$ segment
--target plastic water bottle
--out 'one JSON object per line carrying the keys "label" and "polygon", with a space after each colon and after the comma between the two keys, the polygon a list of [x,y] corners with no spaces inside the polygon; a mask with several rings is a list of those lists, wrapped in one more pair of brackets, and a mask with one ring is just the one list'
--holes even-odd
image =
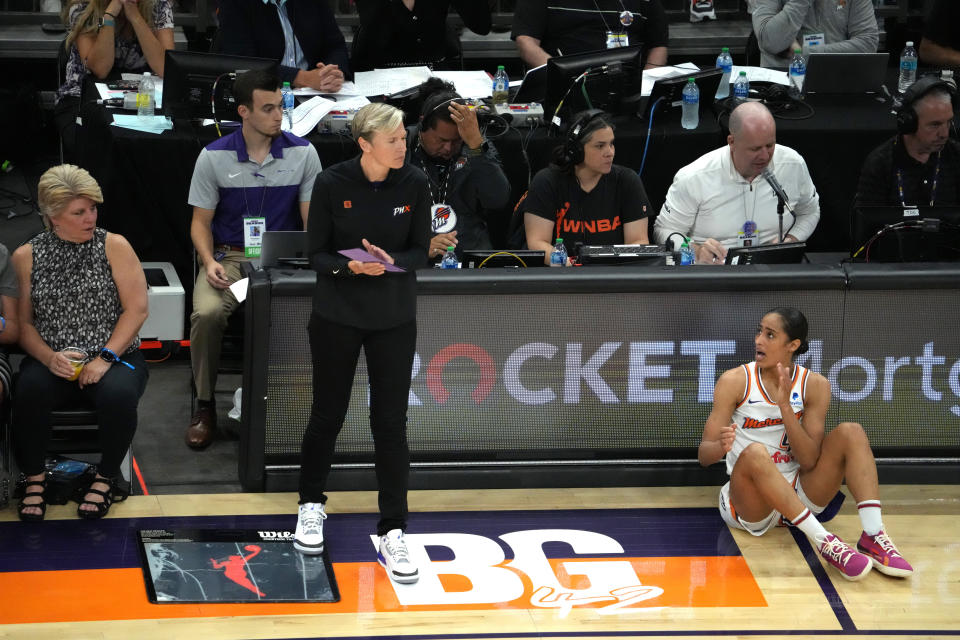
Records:
{"label": "plastic water bottle", "polygon": [[951,85],[956,89],[957,88],[957,84],[955,80],[953,70],[949,69],[942,69],[940,76],[940,80],[947,83]]}
{"label": "plastic water bottle", "polygon": [[729,97],[733,60],[728,47],[723,47],[721,53],[717,58],[716,63],[716,67],[722,69],[723,73],[715,97],[717,100]]}
{"label": "plastic water bottle", "polygon": [[151,120],[155,112],[155,84],[153,78],[149,72],[143,73],[143,75],[138,87],[137,98],[137,110],[139,118],[145,120]]}
{"label": "plastic water bottle", "polygon": [[441,261],[440,267],[443,269],[459,269],[459,262],[455,253],[455,248],[452,246],[448,246],[446,252]]}
{"label": "plastic water bottle", "polygon": [[550,256],[550,267],[562,267],[566,266],[568,255],[562,238],[557,238]]}
{"label": "plastic water bottle", "polygon": [[912,41],[907,41],[900,58],[900,67],[898,89],[900,93],[904,93],[916,80],[917,68],[917,54]]}
{"label": "plastic water bottle", "polygon": [[686,240],[681,246],[680,253],[680,265],[693,265],[695,262],[695,253]]}
{"label": "plastic water bottle", "polygon": [[286,124],[286,130],[292,131],[293,125],[293,112],[295,105],[294,95],[289,82],[285,82],[284,81],[282,91],[283,117]]}
{"label": "plastic water bottle", "polygon": [[737,104],[740,104],[747,101],[749,96],[749,91],[750,85],[745,71],[740,71],[739,75],[734,83],[734,97]]}
{"label": "plastic water bottle", "polygon": [[503,65],[499,65],[493,80],[492,91],[492,100],[495,105],[504,104],[508,103],[509,87],[509,78]]}
{"label": "plastic water bottle", "polygon": [[795,54],[789,68],[789,75],[791,84],[789,93],[792,98],[802,100],[804,95],[803,91],[806,69],[806,65],[805,60],[802,54],[802,50],[798,48],[794,52]]}
{"label": "plastic water bottle", "polygon": [[687,83],[682,90],[682,109],[681,124],[684,129],[696,129],[699,123],[699,97],[700,93],[695,81],[693,78],[689,78]]}

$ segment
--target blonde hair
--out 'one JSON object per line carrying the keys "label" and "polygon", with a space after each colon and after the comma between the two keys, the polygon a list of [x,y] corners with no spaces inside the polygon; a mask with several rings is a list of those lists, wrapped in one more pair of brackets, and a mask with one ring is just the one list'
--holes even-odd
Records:
{"label": "blonde hair", "polygon": [[50,219],[59,215],[70,202],[79,197],[85,197],[99,204],[103,202],[102,192],[98,183],[86,170],[71,164],[61,164],[48,169],[41,177],[38,184],[38,204],[45,224],[50,227]]}
{"label": "blonde hair", "polygon": [[[64,42],[65,50],[69,52],[76,39],[80,35],[88,33],[96,33],[99,29],[100,21],[103,17],[110,0],[89,0],[88,6],[80,13],[75,24],[68,34]],[[155,22],[153,15],[156,0],[139,0],[138,5],[139,12],[152,31]],[[70,29],[70,14],[74,6],[88,0],[68,0],[61,12],[61,20]]]}
{"label": "blonde hair", "polygon": [[360,108],[355,115],[351,127],[354,139],[358,141],[361,137],[371,143],[374,132],[391,132],[403,125],[404,114],[401,110],[385,103],[371,103]]}

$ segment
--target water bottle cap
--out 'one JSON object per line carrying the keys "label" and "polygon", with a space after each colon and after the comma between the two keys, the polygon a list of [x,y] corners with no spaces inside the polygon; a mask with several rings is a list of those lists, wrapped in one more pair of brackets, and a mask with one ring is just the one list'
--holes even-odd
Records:
{"label": "water bottle cap", "polygon": [[907,41],[906,44],[906,46],[910,47],[914,46],[914,42],[912,41]]}
{"label": "water bottle cap", "polygon": [[739,74],[739,76],[746,76],[746,71],[740,71]]}
{"label": "water bottle cap", "polygon": [[283,87],[285,88],[289,88],[290,86],[290,82],[288,81],[284,81],[283,83]]}
{"label": "water bottle cap", "polygon": [[722,47],[722,52],[729,52],[729,47]]}
{"label": "water bottle cap", "polygon": [[452,246],[448,246],[447,249],[447,251],[454,251],[455,249],[456,248]]}
{"label": "water bottle cap", "polygon": [[504,65],[498,65],[498,70],[505,69]]}
{"label": "water bottle cap", "polygon": [[563,242],[563,239],[561,238],[557,238],[555,242],[556,243],[558,244]]}
{"label": "water bottle cap", "polygon": [[151,76],[151,73],[149,72],[144,72],[142,75],[143,77],[147,77]]}
{"label": "water bottle cap", "polygon": [[691,77],[692,78],[688,78],[688,84],[695,84],[695,79]]}
{"label": "water bottle cap", "polygon": [[795,54],[800,54],[802,53],[802,49],[801,48],[798,48],[794,49],[794,51]]}

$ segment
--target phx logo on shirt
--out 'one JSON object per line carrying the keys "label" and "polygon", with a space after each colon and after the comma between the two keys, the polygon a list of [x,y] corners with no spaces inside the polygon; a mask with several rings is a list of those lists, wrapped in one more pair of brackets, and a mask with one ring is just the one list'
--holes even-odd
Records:
{"label": "phx logo on shirt", "polygon": [[393,212],[393,216],[396,216],[411,212],[411,205],[401,205],[403,206],[394,207]]}

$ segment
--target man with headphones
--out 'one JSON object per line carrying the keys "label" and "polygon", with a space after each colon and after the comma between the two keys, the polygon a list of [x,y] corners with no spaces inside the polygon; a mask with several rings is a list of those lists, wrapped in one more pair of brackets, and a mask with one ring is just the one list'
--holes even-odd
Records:
{"label": "man with headphones", "polygon": [[430,259],[440,259],[450,245],[459,249],[493,249],[486,220],[488,212],[504,208],[509,200],[511,189],[493,144],[485,140],[479,126],[477,110],[464,102],[451,85],[437,78],[432,78],[420,86],[419,95],[424,96],[418,124],[407,128],[408,161],[425,173],[429,181],[432,203]]}
{"label": "man with headphones", "polygon": [[599,110],[588,110],[575,115],[563,143],[555,148],[551,165],[535,174],[522,205],[527,246],[531,249],[545,251],[545,264],[550,264],[550,254],[557,239],[563,239],[568,255],[573,256],[576,245],[649,244],[647,219],[650,214],[650,204],[641,180],[633,169],[614,164],[614,131],[608,115]]}
{"label": "man with headphones", "polygon": [[862,168],[855,201],[855,205],[898,205],[907,209],[921,206],[960,205],[960,142],[949,137],[957,101],[957,93],[951,85],[932,75],[917,80],[906,92],[896,116],[897,134],[872,151],[868,156]]}

